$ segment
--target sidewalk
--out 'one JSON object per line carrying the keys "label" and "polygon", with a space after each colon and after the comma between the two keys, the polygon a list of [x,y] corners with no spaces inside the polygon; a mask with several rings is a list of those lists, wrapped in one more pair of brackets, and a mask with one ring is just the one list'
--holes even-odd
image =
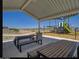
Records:
{"label": "sidewalk", "polygon": [[79,40],[71,39],[65,38],[57,37],[53,36],[43,35],[45,37],[54,38],[60,40],[67,40],[72,41],[79,42]]}
{"label": "sidewalk", "polygon": [[[79,40],[72,39],[64,38],[57,37],[53,36],[43,35],[43,37],[54,38],[60,40],[67,40],[72,41],[79,42]],[[9,35],[10,36],[19,36],[26,35],[30,35],[28,34],[21,34],[19,35]],[[3,41],[4,42],[13,41],[13,39],[11,39]],[[34,33],[29,33],[32,34]],[[8,36],[8,35],[7,35],[7,36]]]}

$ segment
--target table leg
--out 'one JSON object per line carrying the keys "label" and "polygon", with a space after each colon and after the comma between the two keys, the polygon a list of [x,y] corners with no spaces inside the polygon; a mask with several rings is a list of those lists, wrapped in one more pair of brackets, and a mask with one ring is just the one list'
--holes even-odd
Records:
{"label": "table leg", "polygon": [[22,52],[21,45],[19,45],[19,51]]}
{"label": "table leg", "polygon": [[37,50],[37,57],[40,58],[40,54]]}
{"label": "table leg", "polygon": [[79,45],[77,48],[77,57],[79,57]]}
{"label": "table leg", "polygon": [[27,58],[30,58],[30,56],[28,52],[27,53]]}

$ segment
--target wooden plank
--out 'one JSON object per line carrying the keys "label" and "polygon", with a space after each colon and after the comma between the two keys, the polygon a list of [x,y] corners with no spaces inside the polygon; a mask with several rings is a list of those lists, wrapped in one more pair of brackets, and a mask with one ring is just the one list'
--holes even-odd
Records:
{"label": "wooden plank", "polygon": [[72,47],[70,44],[68,47],[68,44],[65,48],[64,46],[61,51],[57,53],[54,57],[59,57],[59,55],[63,55],[63,54],[65,51],[68,52],[68,49]]}
{"label": "wooden plank", "polygon": [[62,57],[67,57],[68,56],[70,52],[74,52],[75,51],[71,51],[74,49],[75,50],[74,48],[76,47],[75,43],[71,45],[73,46],[70,48],[69,49],[67,53],[62,55],[64,56]]}
{"label": "wooden plank", "polygon": [[50,54],[49,57],[56,57],[57,55],[58,54],[64,50],[66,49],[68,44],[64,44],[60,46],[58,50],[53,53]]}
{"label": "wooden plank", "polygon": [[[48,56],[49,58],[51,54],[57,52],[59,50],[60,50],[59,47],[57,47],[53,49],[48,54],[45,55]],[[60,46],[61,47],[61,46]]]}
{"label": "wooden plank", "polygon": [[48,46],[47,48],[40,50],[41,52],[45,53],[52,49],[53,47],[57,47],[55,46],[52,47]]}
{"label": "wooden plank", "polygon": [[[47,51],[44,52],[43,51],[40,52],[45,55],[44,55],[49,57],[51,55],[51,52],[57,54],[58,52],[57,51],[60,51],[61,49],[63,49],[62,51],[67,47],[67,45],[69,45],[71,42],[68,42],[67,41],[62,43],[66,43],[64,45],[62,44],[61,47],[59,46],[59,48],[57,47],[57,48],[50,48],[51,50],[47,49]],[[55,50],[58,49],[58,50]],[[65,46],[65,48],[64,47]],[[61,48],[59,49],[59,48]],[[58,45],[57,45],[58,46]],[[64,49],[63,49],[64,48]]]}
{"label": "wooden plank", "polygon": [[[44,50],[40,52],[45,55],[49,54],[49,52],[51,52],[52,50],[52,52],[57,50],[58,48],[59,50],[58,46],[60,46],[55,44],[54,46],[49,47],[47,47],[51,49]],[[60,43],[60,45],[61,45],[61,44]]]}
{"label": "wooden plank", "polygon": [[47,47],[51,49],[47,49],[46,47],[47,50],[44,49],[43,51],[41,50],[42,53],[47,54],[45,53],[49,54],[46,52],[51,52],[49,51],[53,52],[51,50],[55,51],[53,50],[55,49],[56,51],[56,47],[57,49],[60,45],[61,47],[61,43],[57,44],[54,45],[56,46],[50,46],[53,48]]}

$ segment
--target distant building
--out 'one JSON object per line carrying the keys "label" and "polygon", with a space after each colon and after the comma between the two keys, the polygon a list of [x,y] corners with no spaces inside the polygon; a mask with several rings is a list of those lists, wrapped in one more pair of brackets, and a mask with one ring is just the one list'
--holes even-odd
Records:
{"label": "distant building", "polygon": [[9,28],[7,27],[3,27],[3,33],[7,33],[9,30]]}
{"label": "distant building", "polygon": [[9,28],[5,26],[5,27],[2,28],[4,29],[9,29]]}

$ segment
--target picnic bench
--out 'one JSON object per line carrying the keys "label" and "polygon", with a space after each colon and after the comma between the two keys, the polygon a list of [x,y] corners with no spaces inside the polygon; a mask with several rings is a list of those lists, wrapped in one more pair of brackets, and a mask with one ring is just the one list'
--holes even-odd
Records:
{"label": "picnic bench", "polygon": [[[14,40],[14,43],[16,47],[17,47],[20,52],[22,52],[21,46],[32,43],[37,42],[35,43],[42,44],[42,35],[40,33],[38,36],[38,32],[36,36],[35,34],[30,35],[20,36],[16,36]],[[39,39],[39,35],[41,35],[40,37]]]}
{"label": "picnic bench", "polygon": [[27,53],[28,58],[38,57],[41,58],[39,57],[48,58],[63,57],[72,57],[74,52],[76,48],[76,43],[71,41],[61,40],[55,43],[51,43],[44,46],[38,48],[32,51],[28,52]]}

